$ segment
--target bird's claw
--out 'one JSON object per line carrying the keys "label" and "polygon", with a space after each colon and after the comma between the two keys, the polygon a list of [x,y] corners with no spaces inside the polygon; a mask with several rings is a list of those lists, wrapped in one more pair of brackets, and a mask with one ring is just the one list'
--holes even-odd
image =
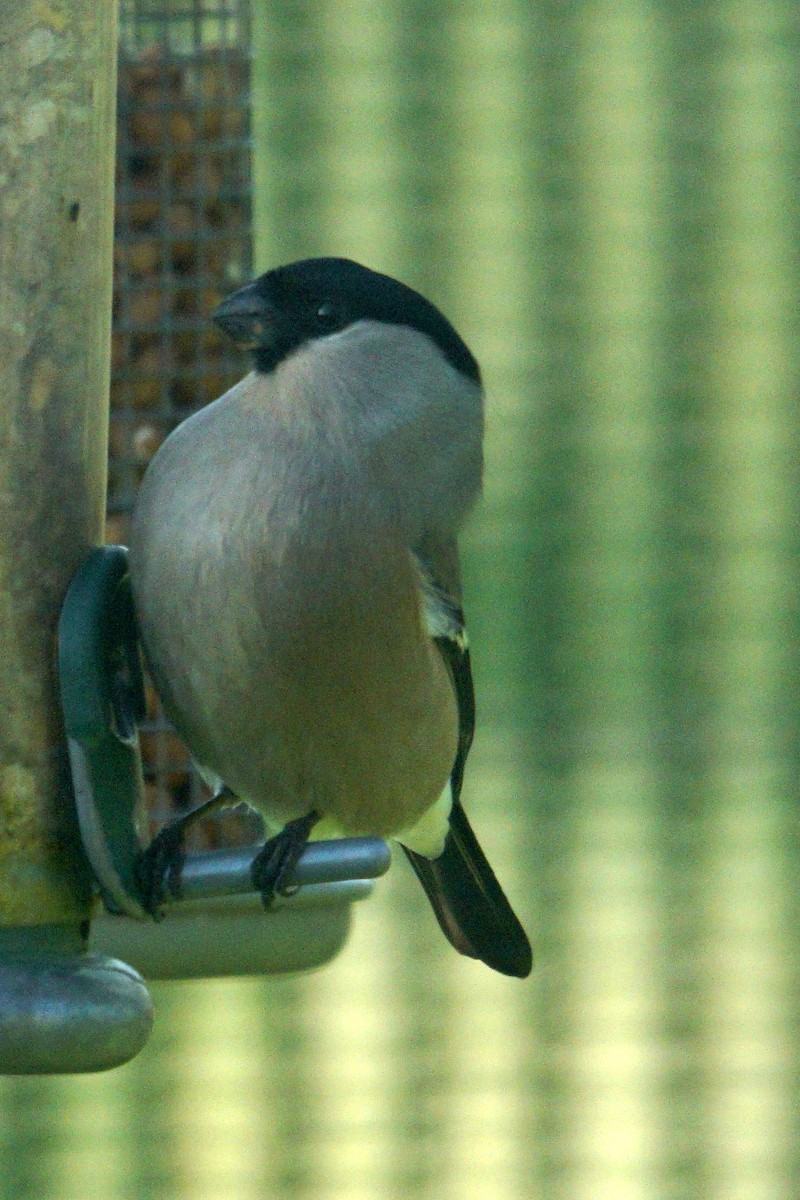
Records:
{"label": "bird's claw", "polygon": [[181,890],[181,877],[186,858],[185,847],[185,829],[182,821],[178,820],[164,827],[140,855],[135,865],[135,874],[142,904],[146,911],[157,920],[162,919],[161,906],[168,897],[179,898]]}
{"label": "bird's claw", "polygon": [[283,830],[267,841],[256,856],[251,866],[251,877],[255,888],[260,894],[265,909],[270,909],[277,897],[287,897],[297,893],[300,885],[290,882],[294,870],[305,848],[311,830],[318,819],[317,814],[312,812],[306,816],[287,823]]}

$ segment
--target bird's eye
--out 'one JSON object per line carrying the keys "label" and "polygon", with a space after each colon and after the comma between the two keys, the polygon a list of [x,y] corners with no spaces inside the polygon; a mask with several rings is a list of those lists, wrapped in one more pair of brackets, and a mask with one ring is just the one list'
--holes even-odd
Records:
{"label": "bird's eye", "polygon": [[335,304],[330,301],[324,301],[317,308],[315,312],[315,320],[317,325],[323,330],[330,331],[341,327],[342,323],[342,315],[340,310]]}

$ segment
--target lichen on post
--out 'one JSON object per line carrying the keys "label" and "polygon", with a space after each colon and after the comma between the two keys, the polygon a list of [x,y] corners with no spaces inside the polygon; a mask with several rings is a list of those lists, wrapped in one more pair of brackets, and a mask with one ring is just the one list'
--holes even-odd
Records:
{"label": "lichen on post", "polygon": [[116,15],[114,2],[91,0],[2,0],[0,7],[0,305],[0,386],[5,434],[0,451],[0,925],[73,922],[88,916],[88,888],[64,780],[53,653],[56,620],[67,584],[90,544],[103,539],[112,267]]}
{"label": "lichen on post", "polygon": [[104,521],[112,272],[116,0],[0,0],[0,389],[5,435],[0,442],[0,1072],[18,1074],[103,1070],[129,1060],[145,1043],[152,1023],[152,1003],[142,980],[132,968],[84,949],[91,899],[90,875],[81,851],[67,773],[55,664],[55,636],[60,609],[68,584],[91,545],[102,540]]}

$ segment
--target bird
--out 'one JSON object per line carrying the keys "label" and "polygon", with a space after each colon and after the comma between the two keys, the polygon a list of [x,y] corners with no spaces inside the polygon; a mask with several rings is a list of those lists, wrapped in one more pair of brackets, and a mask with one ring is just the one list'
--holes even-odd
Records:
{"label": "bird", "polygon": [[184,831],[192,819],[218,805],[244,801],[263,816],[267,839],[253,861],[252,880],[267,905],[290,889],[291,873],[309,838],[370,835],[400,843],[448,940],[459,952],[509,976],[525,978],[533,967],[530,942],[477,841],[461,801],[462,784],[475,726],[475,703],[456,539],[482,488],[484,396],[479,363],[440,309],[407,284],[346,258],[320,256],[276,267],[229,295],[212,314],[217,326],[252,360],[252,368],[232,389],[179,424],[160,446],[144,475],[132,515],[128,568],[144,656],[164,707],[213,792],[211,801],[164,828],[141,857],[139,877],[152,915],[179,875]]}

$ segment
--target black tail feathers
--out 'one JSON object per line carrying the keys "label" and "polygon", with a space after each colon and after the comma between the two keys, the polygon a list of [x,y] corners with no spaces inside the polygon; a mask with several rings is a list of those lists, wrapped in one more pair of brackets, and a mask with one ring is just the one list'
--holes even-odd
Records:
{"label": "black tail feathers", "polygon": [[426,893],[442,929],[449,941],[460,953],[480,960],[500,973],[521,978],[529,975],[532,965],[532,953],[529,941],[495,876],[477,840],[460,803],[456,801],[450,815],[450,828],[443,853],[433,861],[403,847]]}

